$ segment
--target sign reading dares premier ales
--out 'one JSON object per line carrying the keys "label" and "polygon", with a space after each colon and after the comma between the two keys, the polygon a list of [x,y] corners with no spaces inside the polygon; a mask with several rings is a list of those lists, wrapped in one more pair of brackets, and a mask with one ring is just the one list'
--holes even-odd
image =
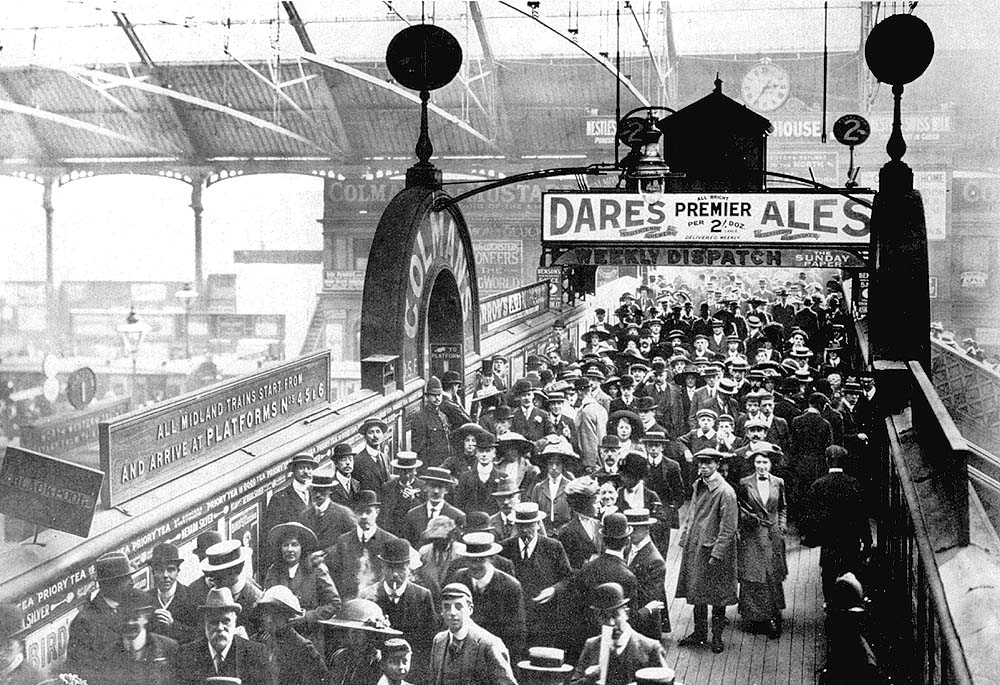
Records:
{"label": "sign reading dares premier ales", "polygon": [[284,427],[329,403],[329,352],[321,352],[274,367],[260,373],[219,384],[178,397],[144,411],[137,412],[100,424],[100,456],[102,469],[107,476],[105,483],[105,501],[109,507],[119,505],[229,453],[264,435]]}

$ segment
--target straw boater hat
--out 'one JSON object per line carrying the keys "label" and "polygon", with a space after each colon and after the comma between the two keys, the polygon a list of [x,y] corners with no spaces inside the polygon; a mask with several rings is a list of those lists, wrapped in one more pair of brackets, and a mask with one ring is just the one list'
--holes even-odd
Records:
{"label": "straw boater hat", "polygon": [[420,475],[421,479],[428,483],[438,483],[450,485],[454,485],[455,481],[451,474],[447,469],[440,467],[429,467]]}
{"label": "straw boater hat", "polygon": [[208,548],[205,553],[206,557],[200,564],[202,572],[206,574],[233,568],[241,567],[250,556],[250,550],[242,545],[239,540],[225,540]]}
{"label": "straw boater hat", "polygon": [[287,522],[275,526],[270,529],[267,534],[268,544],[274,547],[281,545],[284,541],[290,538],[296,538],[301,545],[303,554],[307,554],[318,547],[318,540],[316,535],[309,527],[297,522]]}
{"label": "straw boater hat", "polygon": [[546,513],[540,510],[537,502],[522,502],[514,506],[514,524],[525,524],[539,522],[543,521],[546,517]]}
{"label": "straw boater hat", "polygon": [[394,459],[390,460],[390,466],[395,469],[399,470],[412,469],[416,469],[423,466],[423,462],[419,460],[416,452],[408,451],[399,451]]}
{"label": "straw boater hat", "polygon": [[502,550],[502,546],[496,543],[494,535],[488,532],[474,532],[463,535],[461,539],[464,549],[462,556],[473,558],[485,558],[494,556]]}
{"label": "straw boater hat", "polygon": [[573,670],[573,666],[564,662],[565,656],[564,650],[550,647],[529,647],[528,652],[528,659],[517,662],[518,668],[524,671],[544,673],[559,673],[564,674]]}
{"label": "straw boater hat", "polygon": [[385,433],[388,429],[388,424],[384,421],[376,417],[367,417],[357,429],[358,434],[364,435],[370,427],[375,426],[380,428]]}
{"label": "straw boater hat", "polygon": [[633,527],[640,526],[650,526],[656,524],[657,520],[650,515],[649,509],[643,508],[638,509],[627,509],[624,512],[628,525]]}

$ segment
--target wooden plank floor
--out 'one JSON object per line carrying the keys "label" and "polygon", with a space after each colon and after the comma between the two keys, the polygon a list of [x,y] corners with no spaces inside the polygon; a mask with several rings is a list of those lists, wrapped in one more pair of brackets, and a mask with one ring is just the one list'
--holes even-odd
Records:
{"label": "wooden plank floor", "polygon": [[[677,641],[693,631],[692,607],[682,599],[674,599],[668,603],[673,632],[664,642],[670,666],[675,670],[678,683],[686,685],[794,685],[815,683],[818,670],[822,668],[825,660],[825,646],[818,548],[811,549],[799,546],[796,535],[789,533],[787,556],[789,574],[784,583],[786,602],[782,637],[769,640],[766,635],[757,635],[743,631],[736,606],[729,607],[727,615],[730,620],[724,634],[725,651],[717,656],[707,647],[677,647]],[[666,594],[668,598],[673,598],[680,562],[680,551],[676,544],[678,531],[674,531],[667,560]]]}

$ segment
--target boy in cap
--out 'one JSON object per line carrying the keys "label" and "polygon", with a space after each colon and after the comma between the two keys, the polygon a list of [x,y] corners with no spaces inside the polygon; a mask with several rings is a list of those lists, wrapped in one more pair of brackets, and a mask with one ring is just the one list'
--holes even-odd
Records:
{"label": "boy in cap", "polygon": [[424,390],[424,406],[413,417],[410,424],[411,434],[411,448],[418,454],[418,458],[429,466],[439,466],[450,454],[450,443],[449,439],[451,426],[441,408],[444,399],[442,384],[436,376],[432,376],[427,380]]}
{"label": "boy in cap", "polygon": [[381,651],[382,656],[381,661],[383,674],[376,685],[413,685],[404,678],[409,675],[411,668],[411,660],[412,654],[410,645],[404,638],[391,638],[383,644]]}
{"label": "boy in cap", "polygon": [[479,685],[516,685],[507,648],[499,638],[476,624],[472,619],[474,607],[471,589],[460,583],[450,583],[442,589],[441,614],[446,629],[435,635],[432,648],[431,667],[435,685],[449,685],[453,683],[475,683]]}
{"label": "boy in cap", "polygon": [[715,449],[717,445],[717,434],[715,427],[718,416],[713,409],[701,409],[696,413],[697,427],[677,439],[684,451],[684,462],[680,464],[685,478],[685,483],[689,486],[694,482],[697,470],[694,464],[694,454],[704,449],[709,448]]}
{"label": "boy in cap", "polygon": [[737,604],[737,578],[735,537],[738,523],[738,507],[735,492],[718,471],[719,465],[725,456],[713,447],[696,452],[698,478],[694,484],[691,505],[679,543],[683,553],[674,597],[685,597],[688,603],[694,605],[694,631],[677,643],[681,646],[702,646],[708,641],[708,605],[712,606],[711,623],[712,629],[711,648],[713,653],[721,653],[724,649],[722,635],[726,622],[726,605]]}
{"label": "boy in cap", "polygon": [[215,676],[234,677],[242,680],[243,685],[276,685],[276,673],[268,658],[264,645],[241,637],[238,633],[237,618],[244,610],[227,587],[217,587],[210,590],[206,598],[198,608],[204,637],[182,646],[177,651],[173,682],[182,685],[201,685],[206,678]]}

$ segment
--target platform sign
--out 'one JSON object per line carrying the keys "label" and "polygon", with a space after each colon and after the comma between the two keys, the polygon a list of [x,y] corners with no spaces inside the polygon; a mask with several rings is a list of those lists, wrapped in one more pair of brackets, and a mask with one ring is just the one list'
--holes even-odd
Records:
{"label": "platform sign", "polygon": [[67,381],[66,390],[67,399],[74,408],[80,410],[84,409],[94,398],[96,394],[97,382],[96,375],[92,369],[88,367],[83,367],[74,371],[69,377]]}
{"label": "platform sign", "polygon": [[116,506],[186,474],[235,450],[256,438],[284,427],[329,403],[330,360],[328,351],[298,359],[253,375],[228,381],[175,398],[146,410],[137,412],[100,424],[100,456],[102,469],[107,475],[104,494],[107,506]]}
{"label": "platform sign", "polygon": [[[542,242],[598,242],[643,243],[713,242],[828,244],[869,244],[871,210],[858,200],[838,193],[686,193],[672,194],[657,202],[648,205],[637,193],[546,193],[543,197]],[[859,198],[871,192],[851,193]]]}
{"label": "platform sign", "polygon": [[867,140],[871,132],[871,127],[869,123],[863,116],[856,114],[846,114],[837,119],[833,125],[833,133],[836,139],[842,144],[849,146],[854,146],[862,144]]}
{"label": "platform sign", "polygon": [[3,464],[0,468],[0,512],[49,528],[58,530],[82,537],[88,537],[104,476],[101,471],[28,450],[8,446],[5,450]]}

